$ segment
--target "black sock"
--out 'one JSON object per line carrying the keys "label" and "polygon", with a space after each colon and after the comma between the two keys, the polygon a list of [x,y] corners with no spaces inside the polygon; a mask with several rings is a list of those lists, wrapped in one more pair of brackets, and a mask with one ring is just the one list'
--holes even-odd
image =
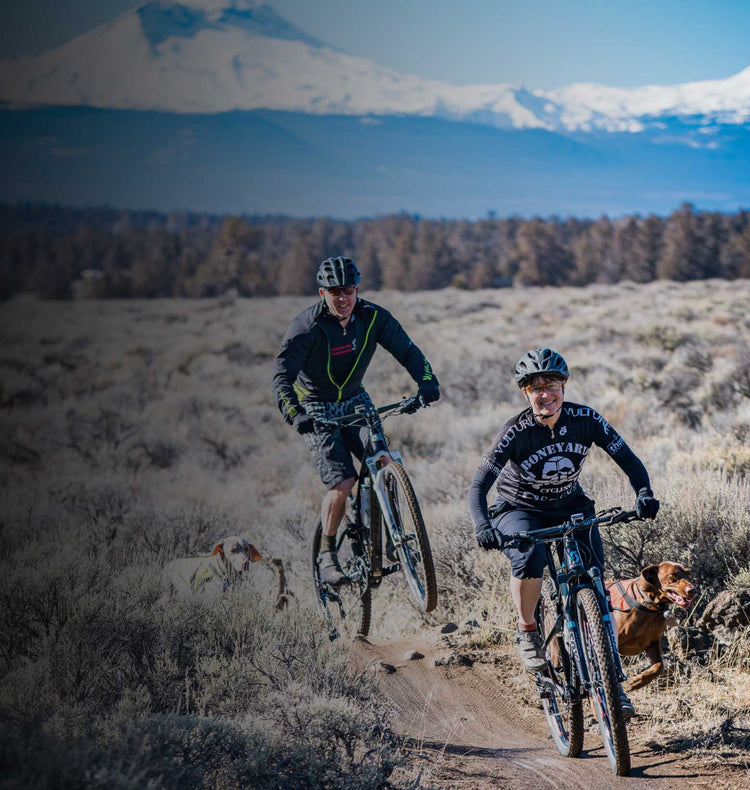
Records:
{"label": "black sock", "polygon": [[336,536],[330,536],[323,534],[322,537],[320,549],[320,552],[332,551],[336,552]]}

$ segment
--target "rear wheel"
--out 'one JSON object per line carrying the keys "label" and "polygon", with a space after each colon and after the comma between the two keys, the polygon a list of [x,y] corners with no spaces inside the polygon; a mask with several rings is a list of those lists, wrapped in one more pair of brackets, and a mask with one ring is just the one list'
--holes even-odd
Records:
{"label": "rear wheel", "polygon": [[392,519],[390,524],[387,514],[383,514],[386,528],[390,533],[403,571],[417,607],[423,612],[433,611],[437,603],[437,586],[433,560],[427,533],[417,498],[405,469],[400,463],[393,461],[383,468],[385,488]]}
{"label": "rear wheel", "polygon": [[544,650],[547,666],[546,670],[537,675],[543,707],[550,732],[556,747],[561,755],[567,757],[578,757],[582,751],[584,734],[583,702],[578,694],[579,683],[575,664],[567,651],[563,642],[562,623],[558,623],[558,614],[554,598],[554,589],[550,579],[545,579],[536,614],[537,622],[543,644],[547,643],[549,636],[557,629]]}
{"label": "rear wheel", "polygon": [[317,560],[323,535],[322,523],[318,523],[313,540],[311,556],[313,578],[318,605],[328,625],[331,640],[343,635],[347,639],[353,639],[358,635],[366,636],[369,632],[371,617],[371,589],[369,585],[369,564],[367,542],[364,529],[347,518],[343,520],[336,537],[336,543],[339,562],[343,571],[352,581],[348,584],[335,587],[321,582]]}
{"label": "rear wheel", "polygon": [[590,693],[605,749],[612,770],[616,775],[625,776],[630,773],[630,755],[626,723],[620,702],[617,674],[608,636],[604,624],[595,591],[589,588],[584,588],[578,592],[576,605],[584,652],[584,659],[587,665],[591,683]]}

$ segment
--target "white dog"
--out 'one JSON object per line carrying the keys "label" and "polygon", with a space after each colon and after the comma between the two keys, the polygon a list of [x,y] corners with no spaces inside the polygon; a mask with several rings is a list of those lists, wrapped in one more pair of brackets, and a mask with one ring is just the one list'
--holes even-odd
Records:
{"label": "white dog", "polygon": [[285,576],[281,560],[264,558],[252,543],[239,536],[230,536],[219,541],[210,554],[195,557],[176,559],[165,566],[164,573],[171,586],[172,591],[183,594],[206,590],[225,591],[238,582],[250,569],[251,563],[260,563],[264,570],[260,575],[267,578],[255,580],[259,583],[252,585],[267,597],[272,592],[273,582],[268,577],[269,570],[276,578],[276,608],[283,608],[287,602]]}

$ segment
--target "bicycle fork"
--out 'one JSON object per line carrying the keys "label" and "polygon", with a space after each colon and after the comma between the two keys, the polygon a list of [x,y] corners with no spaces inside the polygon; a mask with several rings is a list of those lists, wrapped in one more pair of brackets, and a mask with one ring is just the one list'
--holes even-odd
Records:
{"label": "bicycle fork", "polygon": [[[576,663],[582,685],[589,692],[593,686],[585,656],[582,634],[573,610],[573,603],[569,598],[565,613],[566,621],[566,632],[568,639],[568,649]],[[616,674],[619,682],[623,682],[625,678],[612,632],[611,618],[607,615],[602,615],[606,633],[607,633]]]}
{"label": "bicycle fork", "polygon": [[609,601],[604,588],[601,573],[598,568],[591,568],[591,575],[594,582],[601,611],[602,611],[602,618],[607,635],[614,664],[618,680],[622,684],[626,679],[621,662],[614,628],[616,628],[610,612]]}
{"label": "bicycle fork", "polygon": [[[386,456],[393,461],[402,463],[402,457],[398,451],[390,451],[386,453],[379,453],[366,459],[367,464],[370,471],[372,482],[372,489],[375,494],[382,516],[383,524],[396,551],[401,549],[405,541],[404,537],[400,531],[393,529],[392,525],[396,523],[396,519],[386,487],[383,471],[385,466],[379,467],[378,463],[382,456]],[[383,577],[401,569],[398,562],[388,567],[383,567],[381,571]]]}

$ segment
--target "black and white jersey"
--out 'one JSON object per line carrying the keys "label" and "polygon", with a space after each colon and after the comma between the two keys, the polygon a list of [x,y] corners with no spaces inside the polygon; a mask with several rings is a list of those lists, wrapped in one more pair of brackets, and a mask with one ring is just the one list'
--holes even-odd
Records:
{"label": "black and white jersey", "polygon": [[565,401],[554,429],[537,423],[530,407],[509,420],[502,428],[481,460],[472,480],[469,493],[469,509],[476,528],[490,526],[486,498],[493,483],[497,480],[498,498],[515,506],[545,510],[561,510],[583,493],[578,480],[585,459],[594,443],[606,451],[626,474],[636,492],[650,485],[646,469],[618,433],[593,408]]}

